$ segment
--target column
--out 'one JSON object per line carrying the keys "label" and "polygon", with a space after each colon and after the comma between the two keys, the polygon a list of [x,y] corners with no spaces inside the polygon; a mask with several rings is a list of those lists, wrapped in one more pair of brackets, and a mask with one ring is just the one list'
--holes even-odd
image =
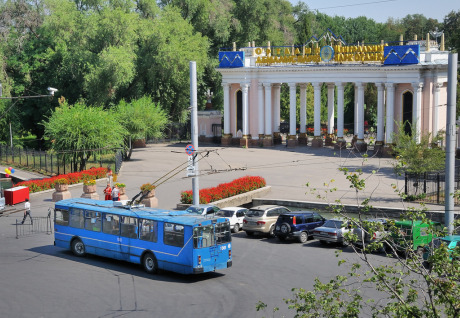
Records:
{"label": "column", "polygon": [[321,83],[316,82],[318,83],[312,83],[314,90],[314,139],[312,142],[312,146],[317,147],[322,147],[323,144],[321,136],[321,125],[320,121],[321,111]]}
{"label": "column", "polygon": [[414,90],[413,99],[413,106],[412,113],[413,111],[412,124],[413,128],[415,127],[416,132],[415,139],[418,144],[420,142],[421,132],[421,111],[422,97],[422,93],[423,83],[421,83],[415,82],[417,83],[412,83],[412,86]]}
{"label": "column", "polygon": [[248,96],[249,84],[245,83],[243,83],[242,85],[241,83],[242,93],[242,109],[243,115],[242,113],[243,129],[243,138],[248,139],[249,137],[249,119],[248,100]]}
{"label": "column", "polygon": [[307,92],[307,85],[306,83],[302,83],[298,86],[300,86],[300,132],[298,141],[302,144],[306,144],[307,142],[306,126],[307,122],[307,110],[306,112],[307,98],[306,94]]}
{"label": "column", "polygon": [[438,135],[439,125],[438,126],[439,114],[439,95],[440,89],[442,85],[437,82],[437,78],[436,77],[434,82],[433,89],[433,113],[432,132],[432,136],[435,137]]}
{"label": "column", "polygon": [[264,137],[264,119],[265,121],[264,114],[264,97],[263,84],[259,82],[258,85],[258,130],[259,140],[262,140]]}
{"label": "column", "polygon": [[289,122],[289,136],[287,142],[287,147],[291,147],[296,145],[296,83],[291,82],[291,83],[287,84],[289,85],[290,99]]}
{"label": "column", "polygon": [[271,83],[263,83],[263,84],[265,91],[265,131],[264,146],[267,139],[269,144],[271,144],[272,140],[272,109],[271,88]]}
{"label": "column", "polygon": [[328,100],[328,122],[327,133],[330,135],[334,134],[334,94],[335,84],[333,83],[329,83],[327,84],[328,90],[328,96],[327,94]]}
{"label": "column", "polygon": [[376,145],[383,145],[384,141],[384,90],[383,83],[376,83],[377,91],[377,134]]}
{"label": "column", "polygon": [[230,85],[227,83],[222,83],[223,89],[223,93],[224,113],[224,137],[231,137],[230,132],[230,120],[231,116],[230,111]]}
{"label": "column", "polygon": [[357,139],[358,131],[358,89],[355,83],[354,88],[354,122],[353,133],[354,137],[352,137],[356,140]]}
{"label": "column", "polygon": [[395,88],[394,83],[385,83],[386,90],[387,94],[386,107],[386,123],[385,136],[386,144],[388,145],[392,144],[392,139],[394,123],[394,96]]}
{"label": "column", "polygon": [[289,135],[295,137],[296,135],[296,83],[289,83],[290,101],[290,105],[289,126]]}
{"label": "column", "polygon": [[340,82],[336,82],[335,84],[337,88],[337,141],[338,145],[340,143],[339,147],[343,147],[345,143],[343,138],[344,134],[344,83]]}
{"label": "column", "polygon": [[273,124],[272,128],[274,133],[274,140],[275,144],[280,144],[281,142],[280,127],[280,92],[281,84],[277,83],[273,85],[274,94],[273,109],[273,116],[272,118]]}
{"label": "column", "polygon": [[358,127],[357,136],[357,140],[361,142],[364,142],[364,83],[360,82],[355,83],[355,84],[358,90],[358,94],[357,113],[357,129]]}

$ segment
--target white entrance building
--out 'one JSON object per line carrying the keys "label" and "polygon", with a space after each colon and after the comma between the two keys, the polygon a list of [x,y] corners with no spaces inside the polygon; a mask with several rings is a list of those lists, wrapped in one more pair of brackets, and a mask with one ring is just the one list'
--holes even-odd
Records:
{"label": "white entrance building", "polygon": [[[322,107],[327,107],[328,116],[327,125],[327,136],[337,140],[336,146],[344,147],[344,85],[352,82],[355,88],[354,118],[353,129],[357,148],[361,150],[366,148],[364,137],[364,89],[366,83],[371,83],[377,87],[377,102],[376,145],[392,144],[392,135],[400,122],[409,122],[416,130],[418,139],[422,131],[435,134],[440,130],[445,129],[447,94],[447,68],[448,52],[441,49],[425,47],[426,41],[415,42],[411,45],[391,46],[382,43],[378,45],[362,45],[347,46],[340,39],[332,38],[330,46],[319,47],[313,42],[299,47],[285,48],[250,46],[239,50],[219,52],[220,66],[218,70],[222,75],[224,110],[223,145],[237,144],[253,146],[257,145],[272,146],[279,137],[280,127],[280,89],[282,83],[288,83],[290,95],[289,119],[288,147],[307,143],[307,114],[306,109],[307,99],[314,99],[314,134],[311,146],[323,146],[320,117]],[[327,105],[321,105],[321,87],[323,83],[327,84]],[[298,86],[300,90],[300,118],[296,118],[297,99],[295,94]],[[314,94],[307,96],[307,85],[312,85]],[[300,130],[296,131],[296,122],[300,122]],[[333,121],[337,118],[335,128]],[[321,38],[314,42],[320,43]]]}

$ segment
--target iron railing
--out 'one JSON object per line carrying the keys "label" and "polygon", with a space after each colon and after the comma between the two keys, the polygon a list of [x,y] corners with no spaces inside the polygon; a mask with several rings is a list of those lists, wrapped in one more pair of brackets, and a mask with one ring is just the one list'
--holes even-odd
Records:
{"label": "iron railing", "polygon": [[28,217],[23,225],[21,222],[22,220],[17,219],[15,224],[16,228],[16,239],[19,239],[19,237],[35,235],[36,234],[45,233],[48,235],[52,234],[53,230],[52,226],[51,213],[51,209],[49,209],[47,217],[32,217],[32,222]]}
{"label": "iron railing", "polygon": [[[445,171],[439,171],[437,172],[428,172],[419,174],[411,173],[405,173],[405,194],[409,200],[414,200],[440,204],[445,203],[445,182],[446,178]],[[455,184],[454,186],[455,190],[460,189],[460,169],[456,168],[454,176]],[[455,198],[455,204],[460,204],[459,198]]]}

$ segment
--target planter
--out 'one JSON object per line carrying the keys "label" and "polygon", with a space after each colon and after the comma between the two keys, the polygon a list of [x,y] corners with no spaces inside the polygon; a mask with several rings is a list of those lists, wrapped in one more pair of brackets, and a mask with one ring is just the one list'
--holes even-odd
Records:
{"label": "planter", "polygon": [[146,147],[146,143],[145,139],[137,139],[133,141],[133,148],[144,148]]}
{"label": "planter", "polygon": [[158,207],[158,200],[155,196],[155,189],[152,190],[147,192],[148,191],[145,191],[142,193],[147,195],[142,199],[141,204],[143,204],[147,207],[151,207],[155,208]]}
{"label": "planter", "polygon": [[146,196],[143,198],[151,198],[155,196],[155,189],[154,189],[150,191],[144,191],[143,194],[144,195]]}
{"label": "planter", "polygon": [[80,196],[83,198],[87,198],[97,200],[99,200],[99,196],[96,192],[96,185],[83,185],[83,191],[84,193]]}
{"label": "planter", "polygon": [[61,192],[68,191],[68,186],[70,185],[66,184],[55,184],[55,191],[57,192]]}
{"label": "planter", "polygon": [[126,188],[124,187],[120,187],[118,188],[119,190],[119,200],[127,200],[129,199],[127,195],[126,194]]}
{"label": "planter", "polygon": [[66,199],[70,199],[71,198],[71,194],[68,190],[68,184],[55,184],[55,192],[53,192],[52,197],[52,201],[55,202]]}
{"label": "planter", "polygon": [[83,185],[83,192],[88,194],[91,193],[95,193],[96,191],[96,185]]}

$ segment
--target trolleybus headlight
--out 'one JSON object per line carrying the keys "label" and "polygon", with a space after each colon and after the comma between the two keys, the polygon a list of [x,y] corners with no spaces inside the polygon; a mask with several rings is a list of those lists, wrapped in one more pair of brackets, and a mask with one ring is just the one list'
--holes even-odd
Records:
{"label": "trolleybus headlight", "polygon": [[201,257],[199,254],[198,259],[198,265],[201,265]]}

